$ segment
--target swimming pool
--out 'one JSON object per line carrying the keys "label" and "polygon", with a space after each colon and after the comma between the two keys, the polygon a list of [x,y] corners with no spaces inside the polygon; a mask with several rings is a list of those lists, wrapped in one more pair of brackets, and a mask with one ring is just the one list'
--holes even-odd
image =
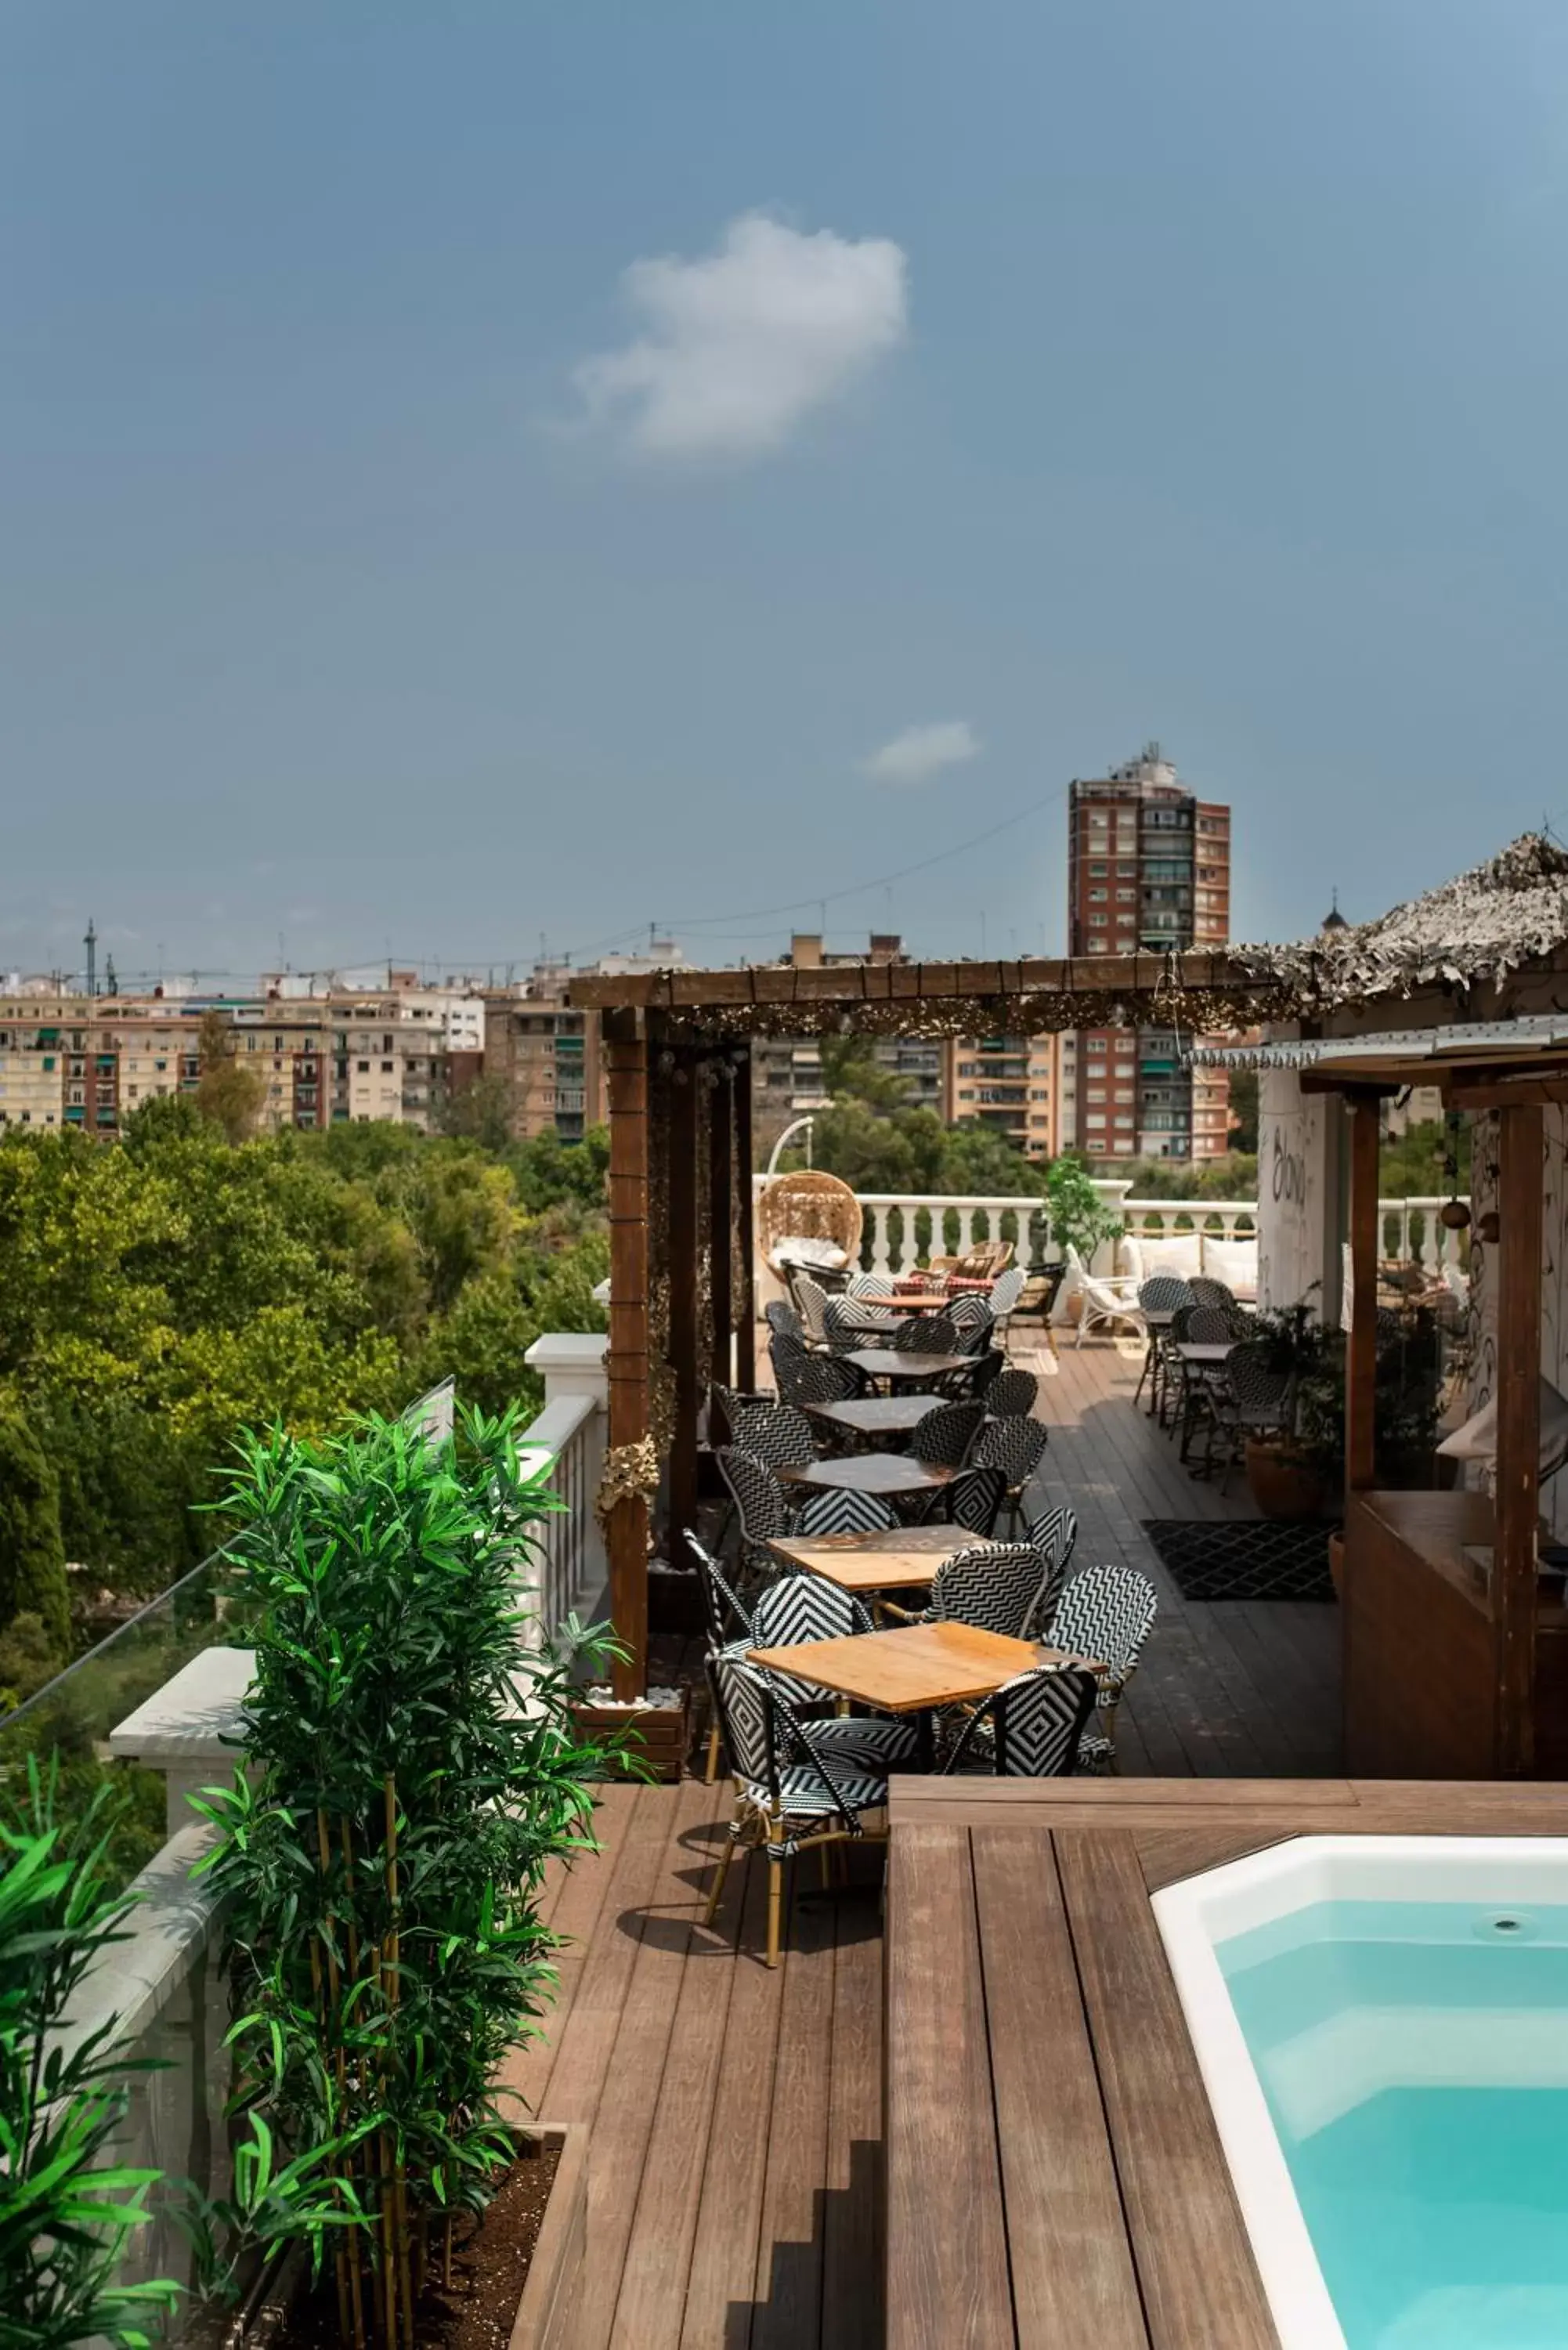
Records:
{"label": "swimming pool", "polygon": [[1155,1912],[1284,2350],[1561,2350],[1568,2342],[1568,1838],[1300,1837],[1154,1895]]}

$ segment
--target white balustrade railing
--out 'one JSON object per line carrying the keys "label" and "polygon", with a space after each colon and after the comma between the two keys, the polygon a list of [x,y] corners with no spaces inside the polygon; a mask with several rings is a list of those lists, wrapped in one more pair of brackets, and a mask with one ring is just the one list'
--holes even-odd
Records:
{"label": "white balustrade railing", "polygon": [[608,1576],[603,1536],[593,1511],[606,1457],[607,1392],[604,1335],[549,1334],[534,1343],[524,1359],[545,1380],[545,1404],[519,1438],[525,1462],[536,1470],[550,1464],[549,1484],[564,1507],[539,1523],[535,1537],[537,1575],[532,1603],[535,1621],[530,1631],[535,1642],[570,1614],[596,1602]]}
{"label": "white balustrade railing", "polygon": [[1448,1270],[1464,1271],[1467,1257],[1465,1231],[1453,1229],[1440,1222],[1440,1211],[1448,1202],[1449,1194],[1379,1201],[1380,1253],[1386,1258],[1417,1263],[1432,1276]]}

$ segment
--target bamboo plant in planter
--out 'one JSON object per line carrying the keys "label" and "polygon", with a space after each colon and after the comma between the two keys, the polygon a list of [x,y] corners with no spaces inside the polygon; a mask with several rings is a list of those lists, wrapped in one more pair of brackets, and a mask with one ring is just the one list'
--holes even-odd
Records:
{"label": "bamboo plant in planter", "polygon": [[320,2154],[341,2223],[325,2231],[306,2208],[297,2232],[329,2260],[338,2329],[346,2345],[411,2350],[421,2292],[451,2274],[455,2230],[473,2225],[514,2158],[514,2134],[492,2085],[502,2056],[535,2030],[553,1985],[553,1939],[537,1914],[545,1863],[587,1846],[599,1751],[576,1738],[565,1662],[529,1648],[516,1594],[535,1524],[556,1503],[545,1487],[520,1475],[511,1420],[461,1414],[455,1437],[439,1445],[399,1421],[367,1419],[342,1441],[302,1442],[277,1431],[242,1442],[243,1471],[222,1505],[240,1526],[230,1548],[260,1615],[254,1684],[246,1704],[245,1767],[204,1806],[222,1832],[211,1874],[227,1901],[236,1986],[237,2106],[265,2123],[284,2160]]}

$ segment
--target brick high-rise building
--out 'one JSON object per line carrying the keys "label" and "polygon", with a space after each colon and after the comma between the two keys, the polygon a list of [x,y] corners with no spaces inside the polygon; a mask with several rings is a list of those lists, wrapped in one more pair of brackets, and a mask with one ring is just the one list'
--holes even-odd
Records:
{"label": "brick high-rise building", "polygon": [[[1144,753],[1102,780],[1075,781],[1070,790],[1068,951],[1073,957],[1217,947],[1229,939],[1231,809],[1203,801],[1187,788],[1154,743]],[[1185,1070],[1179,1055],[1189,1040],[1167,1028],[1081,1030],[1076,1038],[1075,1097],[1062,1107],[1062,1140],[1097,1159],[1147,1157],[1196,1159],[1222,1156],[1228,1148],[1229,1087],[1222,1074]]]}

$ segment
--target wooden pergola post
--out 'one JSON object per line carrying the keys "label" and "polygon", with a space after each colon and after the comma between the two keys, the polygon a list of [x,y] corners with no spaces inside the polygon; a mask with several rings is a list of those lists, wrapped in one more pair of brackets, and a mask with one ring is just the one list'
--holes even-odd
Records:
{"label": "wooden pergola post", "polygon": [[1348,1097],[1352,1136],[1349,1215],[1351,1259],[1351,1323],[1346,1349],[1345,1427],[1345,1474],[1348,1492],[1370,1491],[1375,1482],[1376,1348],[1376,1286],[1379,1249],[1378,1216],[1380,1104],[1377,1096],[1368,1094]]}
{"label": "wooden pergola post", "polygon": [[733,1300],[736,1334],[734,1381],[740,1390],[750,1394],[756,1387],[755,1334],[756,1330],[753,1174],[753,1061],[748,1050],[734,1079],[735,1174],[738,1210],[737,1229],[741,1282],[738,1296]]}
{"label": "wooden pergola post", "polygon": [[711,1384],[730,1385],[733,1379],[732,1346],[732,1260],[734,1107],[736,1089],[730,1062],[722,1057],[717,1062],[710,1096],[709,1168],[710,1293],[711,1311],[711,1351],[710,1371]]}
{"label": "wooden pergola post", "polygon": [[1498,1773],[1503,1776],[1527,1775],[1533,1766],[1540,1406],[1541,1299],[1543,1177],[1542,1108],[1535,1103],[1511,1105],[1500,1110],[1499,1191],[1498,1394],[1494,1542],[1490,1596],[1495,1652],[1496,1751]]}
{"label": "wooden pergola post", "polygon": [[668,1347],[674,1382],[674,1421],[669,1472],[670,1521],[668,1544],[672,1565],[685,1556],[684,1531],[695,1524],[697,1496],[697,1438],[703,1369],[698,1358],[699,1282],[697,1159],[699,1067],[691,1051],[679,1048],[670,1088],[668,1261],[670,1292]]}
{"label": "wooden pergola post", "polygon": [[[609,1453],[641,1444],[649,1433],[648,1060],[645,1015],[639,1009],[607,1009],[602,1016],[610,1124],[610,1154],[607,1181],[611,1256],[610,1335],[607,1356]],[[630,1492],[617,1500],[607,1516],[607,1535],[612,1623],[627,1656],[612,1667],[615,1695],[623,1703],[643,1693],[646,1686],[648,1631],[648,1499]]]}

